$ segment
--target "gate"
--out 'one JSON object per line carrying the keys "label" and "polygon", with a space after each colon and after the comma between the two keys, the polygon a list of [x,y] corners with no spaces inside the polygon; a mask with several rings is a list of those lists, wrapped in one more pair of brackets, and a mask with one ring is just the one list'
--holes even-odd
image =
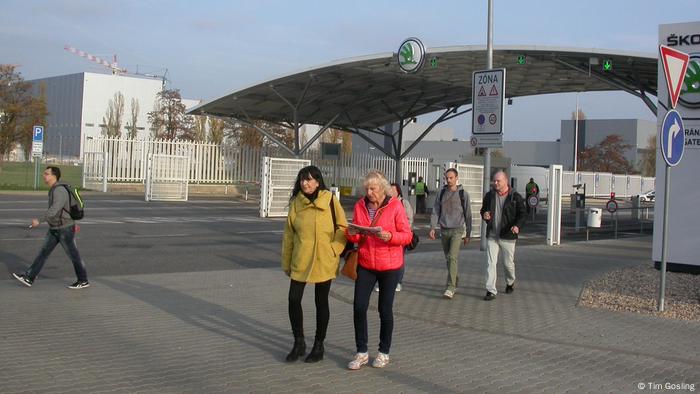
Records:
{"label": "gate", "polygon": [[147,167],[145,194],[145,201],[188,201],[188,196],[189,171],[190,165],[189,157],[185,156],[167,155],[159,155],[153,154],[149,156]]}
{"label": "gate", "polygon": [[260,209],[260,217],[284,217],[287,215],[289,198],[293,189],[295,180],[300,169],[311,164],[311,160],[263,157]]}
{"label": "gate", "polygon": [[472,218],[472,227],[471,238],[480,238],[481,234],[481,224],[482,222],[480,212],[483,195],[483,166],[457,163],[451,163],[450,166],[458,171],[458,179],[464,190],[469,194]]}

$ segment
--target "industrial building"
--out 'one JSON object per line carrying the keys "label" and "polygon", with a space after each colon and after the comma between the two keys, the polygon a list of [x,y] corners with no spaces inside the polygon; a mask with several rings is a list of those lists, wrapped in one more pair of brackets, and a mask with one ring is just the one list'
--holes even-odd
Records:
{"label": "industrial building", "polygon": [[[63,159],[78,159],[82,157],[85,138],[95,138],[101,136],[104,119],[109,103],[119,91],[124,97],[124,113],[121,132],[126,135],[126,125],[130,123],[132,99],[136,100],[139,108],[136,125],[138,132],[138,138],[149,138],[151,131],[148,122],[148,113],[153,111],[157,95],[163,88],[163,80],[129,75],[82,72],[80,73],[57,76],[27,81],[33,84],[34,94],[38,95],[40,86],[44,85],[46,90],[47,108],[49,113],[45,127],[44,152],[46,156]],[[189,108],[199,103],[199,101],[182,99],[183,103]]]}

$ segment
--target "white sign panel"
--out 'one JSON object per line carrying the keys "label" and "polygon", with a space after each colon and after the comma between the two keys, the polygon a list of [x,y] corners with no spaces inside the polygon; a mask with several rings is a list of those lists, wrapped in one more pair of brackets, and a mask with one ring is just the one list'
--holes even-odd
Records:
{"label": "white sign panel", "polygon": [[43,154],[43,142],[39,141],[33,141],[32,144],[32,156],[35,157],[41,157]]}
{"label": "white sign panel", "polygon": [[[659,25],[659,44],[688,54],[690,58],[681,88],[676,109],[682,118],[684,145],[682,160],[671,171],[671,182],[668,196],[669,200],[668,233],[668,263],[700,266],[700,261],[697,257],[697,225],[700,221],[700,185],[697,181],[697,170],[700,166],[700,21],[688,23]],[[665,163],[661,150],[662,141],[657,141],[656,170],[656,187],[653,247],[653,261],[660,262],[662,258],[663,208],[664,201]],[[668,110],[665,106],[669,103],[669,94],[661,57],[658,66],[658,98],[660,103],[657,114],[657,127],[660,132]]]}
{"label": "white sign panel", "polygon": [[472,94],[473,111],[472,132],[474,135],[483,134],[503,134],[503,122],[505,91],[505,81],[506,73],[505,69],[491,69],[493,70],[476,71],[473,73]]}
{"label": "white sign panel", "polygon": [[503,148],[502,134],[486,134],[484,135],[473,135],[470,140],[471,146],[478,148]]}

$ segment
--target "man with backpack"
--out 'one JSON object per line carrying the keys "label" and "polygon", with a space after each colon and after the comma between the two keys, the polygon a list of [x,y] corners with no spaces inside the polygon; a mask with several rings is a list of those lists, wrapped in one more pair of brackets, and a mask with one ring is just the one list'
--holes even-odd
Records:
{"label": "man with backpack", "polygon": [[457,287],[458,279],[458,259],[461,242],[466,246],[470,239],[472,224],[469,195],[458,183],[458,173],[456,169],[448,168],[445,173],[446,185],[440,192],[435,201],[431,217],[431,227],[428,238],[435,240],[436,227],[440,227],[442,244],[446,260],[448,273],[446,289],[442,296],[448,299],[453,299]]}
{"label": "man with backpack", "polygon": [[50,187],[49,194],[49,208],[42,217],[33,219],[30,228],[37,227],[42,222],[47,222],[49,229],[40,252],[28,270],[21,274],[13,273],[13,277],[26,286],[31,287],[46,261],[59,242],[72,262],[78,280],[67,288],[72,289],[81,289],[89,287],[85,266],[81,258],[75,242],[76,225],[74,219],[82,219],[82,202],[79,195],[67,185],[58,182],[61,176],[60,168],[49,165],[43,173],[43,181]]}

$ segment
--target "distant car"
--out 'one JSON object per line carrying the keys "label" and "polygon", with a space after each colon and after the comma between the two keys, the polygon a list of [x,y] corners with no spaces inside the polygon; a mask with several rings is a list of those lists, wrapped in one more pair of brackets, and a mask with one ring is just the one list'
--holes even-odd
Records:
{"label": "distant car", "polygon": [[643,202],[653,202],[655,199],[655,190],[651,190],[644,193],[640,194],[640,201]]}

